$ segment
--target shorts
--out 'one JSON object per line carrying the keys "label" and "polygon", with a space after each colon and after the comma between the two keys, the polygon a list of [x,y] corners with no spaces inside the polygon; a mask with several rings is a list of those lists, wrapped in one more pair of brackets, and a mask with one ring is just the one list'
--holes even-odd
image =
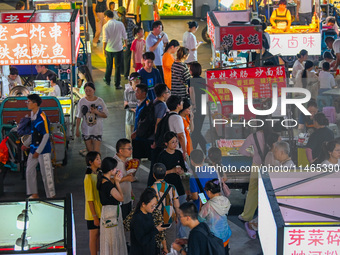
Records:
{"label": "shorts", "polygon": [[154,20],[144,20],[146,21],[142,21],[144,31],[147,32],[148,32],[152,31],[152,26],[154,22]]}
{"label": "shorts", "polygon": [[[88,230],[96,229],[100,229],[100,226],[95,226],[94,224],[94,220],[87,220],[87,226]],[[100,223],[100,218],[99,221]]]}
{"label": "shorts", "polygon": [[83,140],[86,141],[91,140],[102,141],[102,135],[82,135]]}

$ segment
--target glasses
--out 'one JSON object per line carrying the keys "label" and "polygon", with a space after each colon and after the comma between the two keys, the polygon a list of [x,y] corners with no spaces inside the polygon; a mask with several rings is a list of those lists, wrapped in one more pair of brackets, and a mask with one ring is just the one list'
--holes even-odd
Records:
{"label": "glasses", "polygon": [[122,149],[126,149],[130,151],[134,148],[130,147],[127,147],[129,148],[120,148]]}
{"label": "glasses", "polygon": [[32,101],[28,100],[24,102],[27,104],[30,103],[34,103]]}

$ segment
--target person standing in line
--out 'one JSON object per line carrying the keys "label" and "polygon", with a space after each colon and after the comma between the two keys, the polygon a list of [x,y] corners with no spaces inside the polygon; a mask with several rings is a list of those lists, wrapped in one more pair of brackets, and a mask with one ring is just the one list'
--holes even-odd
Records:
{"label": "person standing in line", "polygon": [[124,196],[120,184],[122,177],[121,172],[117,170],[117,161],[111,157],[107,157],[103,159],[101,169],[98,174],[97,185],[102,206],[100,234],[100,255],[112,255],[116,254],[123,255],[128,255],[124,232],[123,222],[120,203],[124,201]]}
{"label": "person standing in line", "polygon": [[180,45],[178,41],[176,40],[171,40],[169,44],[165,47],[164,52],[162,59],[162,65],[164,78],[164,82],[171,91],[171,67],[175,60],[173,55],[176,53]]}
{"label": "person standing in line", "polygon": [[[121,77],[121,66],[123,55],[123,49],[127,44],[127,36],[125,28],[123,23],[114,19],[113,18],[113,12],[109,10],[104,12],[105,19],[107,22],[103,28],[103,50],[106,57],[106,70],[104,80],[105,84],[109,86],[111,81],[111,77],[113,65],[113,59],[115,59],[115,85],[116,89],[122,89],[122,86],[120,85]],[[122,41],[122,40],[124,40],[124,47]]]}
{"label": "person standing in line", "polygon": [[101,157],[99,152],[93,151],[89,151],[86,156],[86,161],[87,167],[84,180],[85,206],[85,219],[87,222],[87,227],[89,231],[89,246],[91,255],[97,255],[97,252],[99,252],[99,231],[101,214],[101,210],[102,206],[100,202],[99,193],[97,189],[97,177],[98,171],[101,166]]}
{"label": "person standing in line", "polygon": [[95,3],[93,3],[94,15],[96,23],[96,31],[95,36],[92,43],[93,47],[97,47],[97,45],[100,41],[99,40],[100,34],[101,36],[102,29],[106,22],[105,18],[104,17],[104,13],[107,9],[107,7],[106,0],[95,0]]}
{"label": "person standing in line", "polygon": [[162,25],[161,21],[155,21],[152,25],[152,31],[148,36],[146,40],[146,52],[153,52],[155,56],[154,63],[156,67],[159,71],[161,76],[162,82],[160,83],[163,83],[163,76],[162,61],[162,57],[164,50],[164,45],[163,40],[164,32],[162,35]]}
{"label": "person standing in line", "polygon": [[135,68],[135,72],[137,72],[141,69],[143,68],[142,59],[143,59],[143,55],[146,43],[144,39],[143,40],[144,35],[144,31],[143,28],[139,27],[138,27],[134,29],[133,33],[134,37],[136,37],[132,43],[130,48],[133,53],[132,55],[133,63],[133,67]]}
{"label": "person standing in line", "polygon": [[[149,1],[143,0],[137,0],[136,15],[136,22],[137,24],[141,22],[142,22],[144,31],[145,31],[145,38],[147,38],[148,34],[152,29],[152,26],[154,22],[154,11],[159,18],[159,14],[156,0],[147,0]],[[139,16],[139,12],[141,12],[141,16]]]}
{"label": "person standing in line", "polygon": [[127,36],[127,42],[126,49],[123,54],[123,73],[126,80],[128,80],[130,72],[131,60],[131,47],[133,40],[134,42],[134,37],[133,32],[136,27],[137,29],[137,27],[134,22],[130,18],[126,18],[126,11],[125,7],[121,6],[120,6],[117,11],[119,17],[119,21],[123,23],[126,30]]}
{"label": "person standing in line", "polygon": [[305,63],[308,59],[308,51],[303,49],[303,51],[302,49],[298,55],[297,53],[297,59],[294,63],[293,67],[292,68],[292,75],[293,81],[295,84],[295,81],[297,74],[299,70],[304,70],[304,67]]}
{"label": "person standing in line", "polygon": [[85,86],[85,94],[87,95],[78,102],[78,108],[76,124],[76,136],[79,137],[80,133],[79,129],[81,121],[82,121],[81,127],[82,135],[86,145],[87,151],[96,151],[100,152],[100,147],[102,139],[103,129],[103,119],[108,117],[108,111],[106,105],[103,100],[95,95],[95,87],[93,83],[87,83]]}
{"label": "person standing in line", "polygon": [[[52,198],[56,196],[55,189],[53,171],[51,160],[51,148],[49,124],[50,123],[45,113],[41,110],[40,106],[42,102],[42,100],[39,95],[35,94],[27,95],[27,106],[30,111],[31,109],[31,137],[30,152],[27,161],[26,176],[27,194],[31,196],[29,198],[35,199],[39,199],[37,184],[37,172],[36,168],[39,162],[42,177],[47,198]],[[23,145],[22,149],[25,150],[28,149]]]}
{"label": "person standing in line", "polygon": [[199,143],[201,148],[206,156],[206,145],[207,143],[204,136],[202,134],[202,128],[205,117],[202,113],[202,99],[201,95],[205,93],[204,89],[206,89],[206,83],[205,79],[201,77],[202,69],[201,65],[197,62],[190,64],[190,73],[192,77],[189,81],[190,87],[190,97],[192,105],[192,111],[194,115],[194,129],[191,135],[192,139],[192,143],[193,149],[196,149]]}
{"label": "person standing in line", "polygon": [[189,94],[188,88],[188,84],[190,77],[189,69],[185,63],[188,57],[189,53],[189,52],[188,48],[182,47],[180,47],[177,52],[177,58],[173,64],[171,68],[171,94],[174,95],[180,96],[182,98],[187,97]]}
{"label": "person standing in line", "polygon": [[197,51],[198,47],[203,43],[201,42],[197,42],[196,36],[194,34],[198,29],[198,23],[195,21],[191,21],[187,23],[189,28],[188,31],[185,32],[183,36],[183,45],[184,47],[189,49],[189,55],[187,59],[186,58],[185,63],[190,64],[193,62],[197,62]]}

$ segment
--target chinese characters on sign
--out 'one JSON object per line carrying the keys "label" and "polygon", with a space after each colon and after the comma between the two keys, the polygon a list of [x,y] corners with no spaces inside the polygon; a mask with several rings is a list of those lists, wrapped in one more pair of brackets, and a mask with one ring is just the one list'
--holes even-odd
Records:
{"label": "chinese characters on sign", "polygon": [[71,34],[70,23],[29,23],[21,24],[13,23],[9,24],[0,24],[0,65],[10,65],[14,64],[16,65],[39,64],[71,64],[72,60],[71,51]]}
{"label": "chinese characters on sign", "polygon": [[340,255],[340,228],[332,227],[302,227],[300,228],[289,228],[285,229],[284,238],[284,254],[295,255]]}
{"label": "chinese characters on sign", "polygon": [[300,50],[305,49],[308,51],[309,55],[321,55],[321,33],[312,33],[310,34],[270,34],[271,46],[269,51],[274,55],[279,54],[283,56],[295,56]]}
{"label": "chinese characters on sign", "polygon": [[243,50],[258,49],[262,49],[262,33],[258,31],[258,27],[254,26],[247,26],[237,27],[230,26],[226,27],[220,27],[220,36],[221,46],[234,50]]}
{"label": "chinese characters on sign", "polygon": [[208,13],[207,18],[207,32],[211,41],[211,42],[215,47],[215,27]]}
{"label": "chinese characters on sign", "polygon": [[28,21],[31,16],[33,12],[34,11],[29,11],[31,12],[22,12],[4,13],[0,13],[1,17],[1,23],[24,23]]}
{"label": "chinese characters on sign", "polygon": [[[271,67],[267,67],[247,68],[241,69],[207,70],[207,79],[208,89],[218,102],[218,97],[214,94],[212,87],[213,88],[215,84],[227,84],[234,85],[240,88],[247,99],[248,95],[248,88],[252,86],[253,92],[253,98],[268,98],[272,97],[272,86],[277,86],[280,93],[282,87],[286,87],[286,79],[285,70],[283,66],[275,66]],[[232,96],[231,92],[227,89],[216,89],[219,96],[222,101],[232,101]],[[210,96],[208,100],[212,100]]]}

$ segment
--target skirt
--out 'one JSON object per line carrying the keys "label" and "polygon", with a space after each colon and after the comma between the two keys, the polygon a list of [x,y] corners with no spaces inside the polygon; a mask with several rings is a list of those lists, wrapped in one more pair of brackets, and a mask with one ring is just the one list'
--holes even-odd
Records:
{"label": "skirt", "polygon": [[119,210],[118,225],[114,227],[109,228],[105,228],[102,223],[103,219],[111,217],[117,217],[117,205],[103,205],[102,208],[101,218],[100,237],[100,255],[128,255],[125,236],[124,233],[122,214],[121,207]]}

